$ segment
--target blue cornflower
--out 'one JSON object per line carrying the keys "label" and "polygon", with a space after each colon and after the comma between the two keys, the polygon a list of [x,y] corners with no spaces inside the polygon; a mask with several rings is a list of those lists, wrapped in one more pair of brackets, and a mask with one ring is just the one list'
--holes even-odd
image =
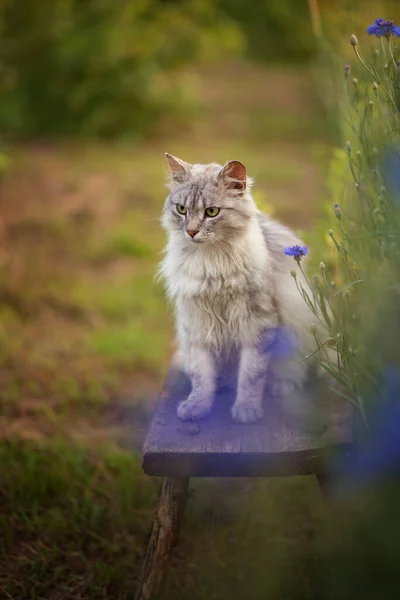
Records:
{"label": "blue cornflower", "polygon": [[271,357],[283,359],[293,357],[299,346],[299,340],[297,334],[290,328],[281,324],[279,327],[268,329],[264,334],[261,339],[263,350]]}
{"label": "blue cornflower", "polygon": [[284,254],[288,256],[292,256],[297,262],[300,262],[301,258],[308,254],[308,250],[307,246],[294,245],[289,247],[289,246],[284,248]]}
{"label": "blue cornflower", "polygon": [[345,477],[343,483],[347,482],[350,485],[357,486],[378,480],[394,472],[400,473],[400,371],[394,367],[388,367],[386,371],[377,408],[374,416],[373,427],[368,439],[361,443],[355,453],[339,464],[339,476]]}
{"label": "blue cornflower", "polygon": [[386,150],[384,157],[384,164],[383,169],[386,177],[387,183],[391,193],[395,196],[396,200],[400,203],[400,147],[393,146]]}
{"label": "blue cornflower", "polygon": [[340,220],[342,217],[342,212],[340,207],[339,204],[334,204],[334,212],[336,217]]}
{"label": "blue cornflower", "polygon": [[381,18],[375,21],[375,23],[367,28],[367,33],[370,35],[374,35],[377,37],[383,37],[383,36],[388,38],[392,35],[399,36],[400,38],[400,27],[394,25],[394,20],[385,20]]}

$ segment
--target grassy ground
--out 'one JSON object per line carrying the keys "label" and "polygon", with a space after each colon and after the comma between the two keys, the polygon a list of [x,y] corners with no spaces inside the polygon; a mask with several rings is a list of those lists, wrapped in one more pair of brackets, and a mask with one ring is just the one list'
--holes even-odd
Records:
{"label": "grassy ground", "polygon": [[[256,180],[255,197],[263,208],[301,231],[310,228],[323,187],[321,165],[324,159],[323,121],[310,74],[305,71],[277,70],[233,64],[190,75],[192,89],[203,104],[193,115],[193,124],[176,129],[166,120],[151,139],[135,144],[27,144],[11,149],[12,169],[1,181],[0,308],[0,437],[1,470],[0,507],[0,597],[19,599],[131,599],[158,483],[141,475],[139,450],[148,419],[172,349],[172,322],[160,286],[153,281],[164,239],[158,220],[165,195],[163,153],[167,150],[190,162],[242,160]],[[195,482],[196,502],[190,504],[182,545],[176,557],[163,598],[312,598],[313,536],[323,512],[315,483],[306,478],[292,481],[228,482]]]}

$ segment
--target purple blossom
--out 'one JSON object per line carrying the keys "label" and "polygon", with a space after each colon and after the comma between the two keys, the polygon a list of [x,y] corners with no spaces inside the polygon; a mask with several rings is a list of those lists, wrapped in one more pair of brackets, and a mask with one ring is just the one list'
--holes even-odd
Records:
{"label": "purple blossom", "polygon": [[292,256],[298,263],[304,256],[306,256],[308,252],[308,250],[307,246],[293,245],[295,246],[289,246],[284,248],[284,254],[288,256]]}
{"label": "purple blossom", "polygon": [[400,27],[395,25],[393,20],[385,20],[381,18],[376,20],[375,19],[375,23],[367,28],[368,35],[374,35],[377,37],[385,37],[389,38],[391,35],[400,36]]}
{"label": "purple blossom", "polygon": [[339,219],[341,219],[342,215],[342,212],[340,208],[339,204],[335,204],[334,206],[334,210],[335,216]]}
{"label": "purple blossom", "polygon": [[271,357],[282,359],[286,359],[293,357],[299,346],[299,340],[297,335],[291,328],[281,325],[275,328],[272,328],[266,331],[262,339],[262,346],[264,351]]}
{"label": "purple blossom", "polygon": [[384,157],[384,171],[386,178],[387,184],[391,193],[393,194],[397,202],[400,202],[400,147],[393,146],[386,150]]}
{"label": "purple blossom", "polygon": [[338,464],[339,474],[349,483],[356,486],[362,485],[379,480],[388,474],[400,471],[400,371],[395,367],[388,367],[385,372],[383,384],[374,416],[372,429],[367,439],[361,442],[355,452]]}

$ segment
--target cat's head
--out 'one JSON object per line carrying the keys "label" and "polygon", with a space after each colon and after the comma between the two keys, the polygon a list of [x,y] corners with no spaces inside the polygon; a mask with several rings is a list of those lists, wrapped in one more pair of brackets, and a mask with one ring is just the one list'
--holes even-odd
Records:
{"label": "cat's head", "polygon": [[247,177],[246,168],[241,162],[234,160],[227,163],[223,166],[213,163],[205,165],[191,165],[167,153],[166,157],[168,162],[170,173],[169,181],[170,193],[166,200],[162,222],[164,227],[170,232],[177,232],[189,244],[209,243],[217,245],[221,245],[234,239],[246,230],[249,221],[256,211],[254,201],[249,193],[252,181]]}

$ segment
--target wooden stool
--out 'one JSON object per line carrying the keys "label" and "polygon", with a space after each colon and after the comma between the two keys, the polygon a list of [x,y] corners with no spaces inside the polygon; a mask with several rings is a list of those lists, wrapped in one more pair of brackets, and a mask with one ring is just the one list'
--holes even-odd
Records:
{"label": "wooden stool", "polygon": [[277,400],[267,398],[265,402],[266,418],[255,424],[244,425],[233,422],[229,409],[233,402],[232,391],[226,390],[219,393],[212,414],[204,421],[182,423],[176,416],[177,403],[186,397],[190,389],[190,383],[184,374],[171,372],[168,377],[161,398],[154,415],[143,447],[143,469],[147,475],[163,477],[160,497],[155,513],[153,526],[135,600],[149,600],[155,598],[166,575],[172,550],[177,540],[181,518],[184,511],[190,477],[261,477],[315,474],[325,497],[329,490],[329,458],[333,450],[348,453],[353,450],[352,425],[352,412],[350,404],[342,401],[317,384],[307,391],[308,396],[313,395],[326,410],[318,426],[306,431],[304,427],[285,416]]}

